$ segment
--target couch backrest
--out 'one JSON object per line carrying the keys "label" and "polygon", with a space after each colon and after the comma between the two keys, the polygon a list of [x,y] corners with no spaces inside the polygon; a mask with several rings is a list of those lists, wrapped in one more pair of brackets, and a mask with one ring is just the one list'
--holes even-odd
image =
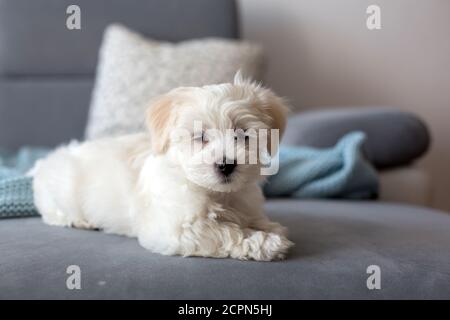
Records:
{"label": "couch backrest", "polygon": [[[0,147],[16,148],[22,145],[46,145],[51,146],[75,138],[80,139],[83,135],[95,71],[97,56],[104,28],[110,23],[119,22],[151,38],[172,41],[213,36],[217,37],[234,38],[238,37],[237,11],[234,0],[48,0],[31,1],[27,0],[0,0]],[[65,12],[70,5],[78,5],[81,12],[81,30],[69,30],[66,26],[66,21],[70,14]]]}

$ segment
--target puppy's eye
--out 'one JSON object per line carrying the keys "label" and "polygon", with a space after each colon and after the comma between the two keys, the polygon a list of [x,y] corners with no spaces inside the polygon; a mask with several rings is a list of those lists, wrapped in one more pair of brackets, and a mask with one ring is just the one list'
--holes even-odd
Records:
{"label": "puppy's eye", "polygon": [[199,133],[195,133],[193,137],[193,140],[198,142],[207,143],[208,141],[207,137],[206,136],[205,132],[201,132]]}

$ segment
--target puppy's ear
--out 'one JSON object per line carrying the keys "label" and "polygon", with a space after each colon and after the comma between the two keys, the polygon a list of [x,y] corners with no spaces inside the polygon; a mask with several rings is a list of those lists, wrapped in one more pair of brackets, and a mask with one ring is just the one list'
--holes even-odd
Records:
{"label": "puppy's ear", "polygon": [[271,126],[272,129],[278,129],[280,138],[283,136],[286,126],[286,119],[289,108],[283,98],[279,97],[272,93],[272,97],[269,98],[268,103],[266,110],[271,119],[272,119]]}
{"label": "puppy's ear", "polygon": [[271,128],[280,130],[280,139],[284,131],[286,124],[286,115],[289,109],[285,101],[281,98],[277,96],[274,92],[269,89],[262,87],[262,85],[257,83],[250,78],[244,76],[240,69],[234,74],[234,85],[246,87],[250,87],[257,91],[263,105],[263,110],[272,120]]}
{"label": "puppy's ear", "polygon": [[152,100],[146,112],[146,124],[150,133],[151,143],[153,152],[158,153],[163,153],[166,151],[169,144],[170,136],[170,130],[174,122],[174,116],[173,112],[174,106],[174,100],[172,96],[167,94],[158,97]]}
{"label": "puppy's ear", "polygon": [[272,141],[274,137],[272,136],[271,131],[268,132],[267,141],[268,152],[272,155],[276,153],[281,139],[285,130],[286,124],[286,118],[289,108],[285,100],[277,95],[269,89],[263,87],[261,84],[254,81],[249,78],[245,78],[239,69],[234,76],[234,85],[248,89],[254,92],[257,98],[257,106],[262,113],[266,115],[269,120],[270,129],[278,130],[278,141]]}
{"label": "puppy's ear", "polygon": [[[262,111],[270,118],[270,128],[278,130],[278,137],[273,136],[271,130],[268,134],[268,150],[271,155],[275,154],[278,150],[279,144],[284,133],[286,125],[286,119],[289,108],[287,104],[284,99],[274,94],[271,90],[267,89],[263,89],[262,97],[263,105]],[[277,141],[271,141],[276,138],[278,138]]]}

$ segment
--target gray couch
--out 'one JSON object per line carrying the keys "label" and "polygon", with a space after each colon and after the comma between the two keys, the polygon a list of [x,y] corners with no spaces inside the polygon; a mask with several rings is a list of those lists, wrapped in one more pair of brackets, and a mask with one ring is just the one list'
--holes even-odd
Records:
{"label": "gray couch", "polygon": [[[278,199],[267,201],[267,212],[274,219],[288,226],[292,239],[296,245],[286,261],[263,263],[218,259],[167,257],[151,253],[140,247],[136,240],[97,232],[46,226],[37,218],[0,220],[0,299],[27,298],[47,298],[66,299],[89,298],[216,299],[220,298],[235,299],[369,298],[450,298],[450,215],[422,207],[371,201],[308,201]],[[24,145],[54,145],[73,138],[82,138],[95,69],[96,57],[104,27],[111,22],[121,22],[151,37],[176,41],[188,38],[209,36],[238,37],[235,2],[226,0],[190,0],[188,7],[183,0],[115,0],[0,0],[0,146],[14,148]],[[69,4],[78,4],[82,11],[82,31],[70,31],[65,28],[65,10]],[[68,290],[66,268],[77,264],[81,269],[81,290]],[[367,289],[367,267],[377,265],[381,272],[381,289]]]}

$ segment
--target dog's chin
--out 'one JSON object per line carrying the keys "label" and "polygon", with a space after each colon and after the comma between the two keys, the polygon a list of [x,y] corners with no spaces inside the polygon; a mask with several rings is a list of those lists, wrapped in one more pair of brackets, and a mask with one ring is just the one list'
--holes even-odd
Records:
{"label": "dog's chin", "polygon": [[210,182],[191,180],[190,178],[190,181],[196,185],[205,189],[209,191],[216,192],[228,193],[232,192],[236,192],[242,189],[243,186],[237,183],[232,181],[231,179],[227,181],[222,181]]}
{"label": "dog's chin", "polygon": [[209,186],[210,190],[217,192],[228,193],[232,192],[236,192],[242,189],[242,185],[236,184],[238,183],[228,182],[222,182],[220,183],[219,183]]}
{"label": "dog's chin", "polygon": [[188,180],[194,184],[208,191],[225,193],[236,192],[240,190],[244,187],[245,183],[240,179],[236,176],[231,176],[226,178],[218,175],[211,176],[187,175]]}

